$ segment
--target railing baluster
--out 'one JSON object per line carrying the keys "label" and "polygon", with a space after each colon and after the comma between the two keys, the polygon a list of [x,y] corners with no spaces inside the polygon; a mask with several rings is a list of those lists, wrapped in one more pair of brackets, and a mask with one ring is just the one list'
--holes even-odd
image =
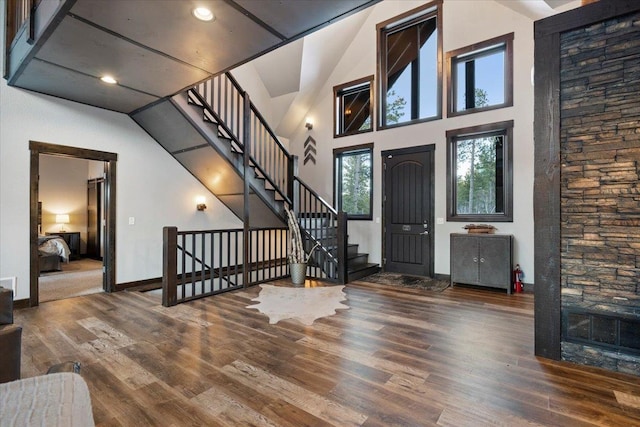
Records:
{"label": "railing baluster", "polygon": [[236,230],[235,235],[235,250],[234,261],[233,263],[235,267],[234,268],[235,275],[234,279],[234,283],[237,287],[238,284],[239,270],[240,261],[239,263],[239,234]]}
{"label": "railing baluster", "polygon": [[262,255],[260,258],[259,262],[263,262],[262,266],[263,268],[261,269],[262,273],[262,280],[266,279],[265,278],[264,263],[265,259],[266,245],[266,234],[264,230],[263,230],[259,232],[262,242]]}
{"label": "railing baluster", "polygon": [[[205,272],[206,264],[203,262],[200,263],[201,279],[201,289],[200,293],[204,293],[205,291],[205,286],[206,270]],[[200,258],[205,259],[205,234],[204,232],[199,234],[201,242],[200,241],[201,251]]]}
{"label": "railing baluster", "polygon": [[177,297],[176,293],[177,283],[177,227],[163,227],[163,300],[162,304],[166,307],[172,306],[176,304]]}
{"label": "railing baluster", "polygon": [[[223,261],[223,239],[221,234],[218,239],[219,246],[218,249],[219,255],[218,272],[220,287],[221,290],[223,286],[222,277],[222,269],[225,264]],[[225,286],[226,289],[229,286]]]}
{"label": "railing baluster", "polygon": [[[181,279],[181,299],[185,299],[185,295],[186,273],[186,254],[184,250],[183,249],[182,258],[182,262],[181,266],[182,270]],[[185,248],[186,242],[186,236],[182,234],[181,238],[182,244],[182,248]]]}

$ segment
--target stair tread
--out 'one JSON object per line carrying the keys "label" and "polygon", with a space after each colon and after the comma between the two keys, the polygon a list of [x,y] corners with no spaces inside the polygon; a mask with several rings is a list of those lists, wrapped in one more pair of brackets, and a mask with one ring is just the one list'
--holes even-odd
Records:
{"label": "stair tread", "polygon": [[347,268],[348,273],[350,273],[368,269],[371,268],[379,267],[379,264],[375,263],[368,263],[364,264],[355,266],[352,268]]}
{"label": "stair tread", "polygon": [[347,281],[350,282],[356,280],[358,280],[376,273],[380,271],[380,268],[379,264],[370,263],[365,265],[359,268],[352,270],[347,270]]}
{"label": "stair tread", "polygon": [[367,253],[355,253],[357,254],[348,255],[348,259],[364,257],[368,257],[369,254]]}

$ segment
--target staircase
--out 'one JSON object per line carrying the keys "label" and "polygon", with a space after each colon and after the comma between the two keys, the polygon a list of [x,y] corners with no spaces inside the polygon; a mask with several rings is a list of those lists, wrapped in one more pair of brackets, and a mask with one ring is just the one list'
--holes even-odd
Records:
{"label": "staircase", "polygon": [[308,250],[319,242],[321,247],[314,252],[309,271],[311,276],[345,283],[377,272],[380,266],[368,262],[368,254],[358,253],[358,244],[347,243],[346,216],[340,215],[297,176],[297,158],[288,153],[242,89],[230,74],[226,73],[215,77],[171,98],[167,98],[132,114],[132,118],[170,154],[250,228],[280,227],[286,224],[285,206],[291,207],[298,216]]}

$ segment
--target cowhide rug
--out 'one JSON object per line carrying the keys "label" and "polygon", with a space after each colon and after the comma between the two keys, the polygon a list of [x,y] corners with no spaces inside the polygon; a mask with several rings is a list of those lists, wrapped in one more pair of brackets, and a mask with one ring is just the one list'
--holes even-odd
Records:
{"label": "cowhide rug", "polygon": [[336,314],[336,309],[349,309],[349,306],[340,303],[348,298],[343,291],[344,286],[313,287],[309,288],[303,287],[295,288],[263,284],[259,285],[261,290],[258,296],[252,300],[260,303],[246,307],[256,309],[268,316],[270,324],[275,324],[284,319],[294,319],[306,325],[311,325],[316,319]]}

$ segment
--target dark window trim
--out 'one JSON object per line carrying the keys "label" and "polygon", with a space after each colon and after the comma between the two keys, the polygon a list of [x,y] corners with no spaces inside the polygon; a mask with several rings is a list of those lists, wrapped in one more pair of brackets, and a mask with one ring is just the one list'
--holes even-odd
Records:
{"label": "dark window trim", "polygon": [[[334,97],[333,95],[334,138],[336,138],[353,135],[370,132],[373,132],[375,124],[374,111],[375,100],[374,97],[374,75],[371,75],[342,84],[333,87],[333,91]],[[338,129],[342,129],[342,123],[337,122],[342,119],[342,111],[340,111],[340,120],[338,117],[338,109],[336,101],[341,92],[348,88],[360,86],[365,84],[369,82],[370,101],[371,128],[362,131],[358,130],[346,133],[338,133]]]}
{"label": "dark window trim", "polygon": [[[514,32],[490,39],[452,51],[446,53],[447,77],[447,116],[452,117],[475,113],[478,112],[504,108],[513,106],[513,48]],[[491,51],[492,46],[498,47],[504,44],[505,58],[505,103],[493,105],[485,107],[475,108],[462,111],[455,111],[455,107],[457,87],[455,80],[455,68],[452,64],[458,57],[480,51]]]}
{"label": "dark window trim", "polygon": [[374,143],[373,143],[362,144],[353,146],[337,148],[333,149],[333,187],[334,195],[333,199],[337,210],[341,211],[341,200],[339,200],[339,195],[343,190],[338,188],[339,181],[338,180],[336,165],[338,156],[340,156],[345,153],[352,153],[365,152],[369,151],[371,154],[371,178],[369,204],[369,215],[357,215],[347,214],[348,220],[373,220],[373,182],[374,168],[373,159]]}
{"label": "dark window trim", "polygon": [[[513,138],[513,132],[514,120],[488,124],[446,131],[447,145],[447,221],[456,222],[478,221],[491,222],[513,222],[513,162],[512,158]],[[456,175],[456,170],[454,142],[460,138],[469,137],[480,137],[484,134],[494,134],[501,131],[504,132],[506,141],[503,145],[504,155],[504,213],[478,215],[470,214],[456,214],[456,187],[455,183]]]}
{"label": "dark window trim", "polygon": [[[376,130],[382,130],[442,119],[443,62],[443,42],[442,19],[442,8],[443,0],[435,0],[422,6],[415,8],[397,16],[377,24],[376,28],[377,46],[377,59],[378,97],[376,111]],[[435,116],[419,119],[410,120],[400,123],[388,125],[383,123],[384,117],[386,117],[386,100],[387,86],[386,71],[386,55],[383,55],[383,48],[386,44],[384,41],[385,30],[395,30],[419,22],[432,17],[436,17],[436,29],[438,38],[437,43],[437,95],[436,104],[437,112]]]}

